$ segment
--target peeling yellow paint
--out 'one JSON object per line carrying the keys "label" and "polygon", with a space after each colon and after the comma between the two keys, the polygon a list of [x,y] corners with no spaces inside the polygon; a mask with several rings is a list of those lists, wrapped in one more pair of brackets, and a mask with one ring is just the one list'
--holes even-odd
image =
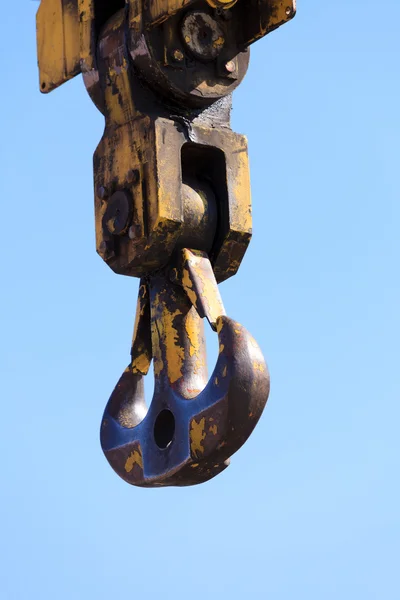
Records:
{"label": "peeling yellow paint", "polygon": [[224,322],[221,316],[216,320],[216,325],[217,333],[220,334],[224,326]]}
{"label": "peeling yellow paint", "polygon": [[198,315],[195,309],[191,309],[187,315],[185,322],[185,329],[190,343],[189,354],[192,358],[195,354],[199,354],[201,344],[200,335],[200,331],[198,325]]}
{"label": "peeling yellow paint", "polygon": [[149,367],[149,360],[147,355],[145,354],[141,354],[135,358],[132,362],[131,365],[131,369],[133,373],[136,373],[147,374]]}
{"label": "peeling yellow paint", "polygon": [[169,380],[171,384],[175,382],[182,377],[182,373],[184,358],[184,350],[178,343],[178,332],[174,325],[174,318],[182,313],[177,309],[173,314],[164,306],[161,323],[164,328],[163,335],[166,352],[166,357]]}
{"label": "peeling yellow paint", "polygon": [[205,430],[205,419],[203,416],[198,423],[195,419],[192,419],[191,424],[190,433],[191,447],[191,451],[193,455],[202,454],[204,453],[204,448],[202,443],[206,436]]}
{"label": "peeling yellow paint", "polygon": [[219,36],[213,43],[214,48],[222,48],[225,42],[225,40],[223,36]]}
{"label": "peeling yellow paint", "polygon": [[254,370],[258,371],[263,372],[266,370],[265,364],[258,361],[253,361],[253,366]]}
{"label": "peeling yellow paint", "polygon": [[125,470],[128,474],[129,473],[133,470],[134,465],[136,464],[141,468],[143,469],[143,463],[141,454],[138,450],[134,450],[128,457],[125,464]]}
{"label": "peeling yellow paint", "polygon": [[194,290],[193,291],[193,286],[188,269],[184,267],[183,271],[182,284],[188,296],[190,301],[193,305],[194,306],[196,306],[197,300],[197,296]]}
{"label": "peeling yellow paint", "polygon": [[178,342],[178,332],[174,324],[174,319],[178,316],[182,314],[181,311],[177,310],[171,313],[166,306],[158,293],[153,300],[153,306],[162,306],[162,313],[152,325],[152,342],[153,350],[154,372],[157,377],[165,367],[163,358],[161,352],[161,346],[164,346],[165,352],[166,366],[170,383],[175,383],[178,379],[182,377],[182,371],[184,359],[184,350]]}
{"label": "peeling yellow paint", "polygon": [[154,375],[157,376],[161,373],[164,367],[164,365],[163,361],[160,357],[154,356],[153,359],[153,361]]}
{"label": "peeling yellow paint", "polygon": [[213,434],[213,435],[217,435],[218,431],[217,425],[215,424],[209,427],[209,432]]}

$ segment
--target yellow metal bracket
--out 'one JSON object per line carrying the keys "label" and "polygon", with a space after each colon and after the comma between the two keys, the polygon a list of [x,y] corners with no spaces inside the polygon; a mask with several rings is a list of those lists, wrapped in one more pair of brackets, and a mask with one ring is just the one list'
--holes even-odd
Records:
{"label": "yellow metal bracket", "polygon": [[43,93],[48,93],[80,73],[87,71],[93,68],[95,54],[93,30],[94,25],[95,5],[94,0],[41,0],[36,19],[37,29],[37,47],[40,82],[40,88]]}
{"label": "yellow metal bracket", "polygon": [[[81,72],[85,74],[91,73],[95,67],[95,35],[94,28],[96,9],[96,0],[41,0],[37,15],[37,46],[40,77],[40,88],[43,93],[47,93],[58,87]],[[292,19],[296,12],[296,0],[257,0],[257,9],[253,14],[258,16],[252,21],[249,31],[244,31],[245,43],[248,45]],[[125,0],[129,7],[131,26],[142,27],[142,18],[138,19],[138,15],[145,15],[145,27],[149,28],[161,23],[185,7],[190,5],[194,0],[153,0],[149,2],[138,0]],[[232,7],[236,2],[221,0],[207,0],[208,4],[223,9]]]}

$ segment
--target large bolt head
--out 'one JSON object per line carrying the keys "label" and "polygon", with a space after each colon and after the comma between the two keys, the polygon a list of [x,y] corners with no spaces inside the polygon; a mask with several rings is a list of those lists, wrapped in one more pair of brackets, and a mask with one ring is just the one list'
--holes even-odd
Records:
{"label": "large bolt head", "polygon": [[132,201],[127,191],[118,191],[113,194],[108,203],[103,219],[103,225],[107,230],[110,233],[114,235],[120,235],[125,233],[130,223],[132,211]]}

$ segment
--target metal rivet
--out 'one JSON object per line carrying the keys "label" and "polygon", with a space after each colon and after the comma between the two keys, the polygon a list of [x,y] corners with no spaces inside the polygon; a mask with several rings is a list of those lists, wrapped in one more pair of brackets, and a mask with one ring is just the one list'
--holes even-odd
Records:
{"label": "metal rivet", "polygon": [[128,230],[128,235],[131,240],[136,240],[136,239],[141,237],[142,233],[141,228],[139,224],[134,224],[130,226]]}
{"label": "metal rivet", "polygon": [[97,196],[101,199],[106,199],[109,195],[109,193],[106,187],[104,186],[99,186],[96,191]]}
{"label": "metal rivet", "polygon": [[108,240],[104,240],[100,243],[99,247],[99,251],[100,253],[103,257],[103,259],[110,259],[116,256],[115,255],[113,244],[112,241]]}
{"label": "metal rivet", "polygon": [[224,65],[226,70],[228,73],[232,73],[235,72],[236,68],[235,62],[232,60],[230,60]]}
{"label": "metal rivet", "polygon": [[121,235],[125,233],[131,220],[132,206],[132,202],[130,194],[124,190],[117,190],[108,201],[106,210],[103,217],[103,225],[112,235]]}

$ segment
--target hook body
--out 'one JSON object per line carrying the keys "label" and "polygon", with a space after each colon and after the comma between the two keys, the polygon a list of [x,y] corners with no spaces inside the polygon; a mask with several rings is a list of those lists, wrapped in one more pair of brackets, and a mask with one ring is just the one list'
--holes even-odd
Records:
{"label": "hook body", "polygon": [[208,382],[202,320],[182,289],[170,282],[167,277],[162,275],[149,278],[149,291],[155,383],[154,395],[149,410],[145,408],[143,376],[137,369],[128,368],[119,381],[106,407],[101,429],[101,442],[104,453],[114,470],[128,483],[144,487],[193,485],[209,480],[227,467],[230,458],[247,440],[259,419],[266,403],[269,391],[269,376],[266,364],[257,343],[244,327],[223,314],[216,319],[219,344],[219,355],[212,377]]}

